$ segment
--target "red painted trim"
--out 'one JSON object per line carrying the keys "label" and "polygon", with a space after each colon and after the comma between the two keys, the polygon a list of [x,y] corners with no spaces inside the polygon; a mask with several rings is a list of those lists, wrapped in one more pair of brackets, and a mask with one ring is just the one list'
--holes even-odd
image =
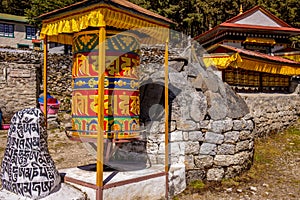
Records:
{"label": "red painted trim", "polygon": [[115,182],[107,184],[106,184],[101,188],[106,189],[107,189],[121,186],[132,183],[135,183],[143,181],[150,179],[157,178],[162,176],[166,176],[168,174],[165,172],[161,172],[159,173],[153,174],[139,177],[126,180],[122,181]]}
{"label": "red painted trim", "polygon": [[[241,24],[227,23],[223,23],[219,26],[221,27],[228,28],[233,28],[250,29],[266,30],[269,31],[269,30],[276,31],[282,31],[295,32],[300,34],[300,29],[289,27],[278,27],[262,26],[251,25]],[[231,30],[233,29],[229,29],[227,30]]]}

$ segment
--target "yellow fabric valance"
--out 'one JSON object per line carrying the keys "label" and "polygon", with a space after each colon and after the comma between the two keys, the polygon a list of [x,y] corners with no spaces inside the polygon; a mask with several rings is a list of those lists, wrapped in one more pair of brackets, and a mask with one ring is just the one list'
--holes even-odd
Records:
{"label": "yellow fabric valance", "polygon": [[300,63],[300,54],[295,54],[293,55],[284,55],[281,57],[286,58]]}
{"label": "yellow fabric valance", "polygon": [[224,69],[228,67],[229,63],[233,57],[232,58],[232,54],[228,54],[222,53],[223,54],[214,55],[216,54],[210,55],[204,55],[203,60],[204,63],[206,67],[215,66],[220,69]]}
{"label": "yellow fabric valance", "polygon": [[163,23],[139,16],[135,16],[134,14],[115,8],[112,8],[108,6],[101,7],[97,7],[88,9],[75,12],[68,13],[68,15],[61,16],[51,19],[42,21],[43,23],[40,35],[41,39],[45,38],[47,35],[49,41],[57,42],[65,44],[72,44],[72,34],[88,28],[89,27],[95,27],[108,26],[120,29],[126,30],[133,29],[148,35],[158,40],[165,41],[168,35],[168,25]]}
{"label": "yellow fabric valance", "polygon": [[243,42],[246,43],[255,43],[264,44],[268,44],[275,45],[276,43],[277,42],[273,39],[269,38],[261,38],[247,37],[245,41]]}
{"label": "yellow fabric valance", "polygon": [[255,71],[275,74],[288,75],[292,76],[293,75],[300,75],[300,65],[299,63],[299,67],[278,62],[277,63],[265,61],[257,59],[245,57],[241,57],[239,53],[234,53],[234,54],[226,56],[222,55],[219,56],[215,54],[204,56],[203,59],[204,63],[206,67],[212,66],[216,66],[219,69],[225,69],[229,67],[238,68]]}

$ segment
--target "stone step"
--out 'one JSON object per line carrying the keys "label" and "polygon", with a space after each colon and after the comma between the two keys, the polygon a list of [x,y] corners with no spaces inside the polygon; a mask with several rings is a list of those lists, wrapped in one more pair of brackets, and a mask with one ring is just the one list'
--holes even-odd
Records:
{"label": "stone step", "polygon": [[[109,184],[113,183],[116,184],[121,181],[127,181],[131,179],[134,179],[158,174],[158,177],[153,178],[127,184],[117,187],[113,187],[108,189],[104,189],[103,194],[103,199],[108,200],[122,200],[139,199],[148,200],[162,199],[165,197],[166,181],[165,176],[161,174],[164,170],[164,165],[159,165],[157,166],[153,166],[145,169],[130,171],[118,172],[120,171],[105,171],[103,174],[103,180]],[[79,167],[64,169],[60,170],[60,173],[65,175],[65,177],[83,181],[87,183],[96,185],[96,173],[93,166],[93,170],[89,170],[89,166],[85,166],[87,168]],[[92,188],[86,187],[72,181],[71,182],[66,179],[66,182],[73,185],[81,190],[87,194],[88,199],[95,200],[96,198],[96,190]]]}
{"label": "stone step", "polygon": [[[60,186],[60,188],[54,189],[54,191],[47,196],[41,199],[44,200],[65,200],[69,199],[76,200],[85,200],[87,199],[87,195],[79,189],[68,183],[61,183]],[[3,200],[32,200],[29,198],[20,196],[4,189],[0,190],[0,199]]]}

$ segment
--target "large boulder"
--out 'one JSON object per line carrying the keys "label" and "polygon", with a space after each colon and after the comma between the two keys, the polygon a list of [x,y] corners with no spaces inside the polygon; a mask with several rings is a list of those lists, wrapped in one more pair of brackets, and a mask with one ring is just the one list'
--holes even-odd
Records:
{"label": "large boulder", "polygon": [[54,189],[60,185],[60,176],[50,155],[48,150],[47,139],[47,135],[44,116],[41,110],[37,108],[26,108],[15,113],[11,120],[11,124],[8,132],[6,149],[2,163],[1,175],[2,187],[7,190],[16,194],[33,199],[38,199],[46,196],[51,193]]}

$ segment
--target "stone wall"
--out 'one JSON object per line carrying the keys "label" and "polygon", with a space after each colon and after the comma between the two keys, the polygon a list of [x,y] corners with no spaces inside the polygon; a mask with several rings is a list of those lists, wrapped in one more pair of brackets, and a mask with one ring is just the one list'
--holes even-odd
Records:
{"label": "stone wall", "polygon": [[0,52],[0,90],[1,96],[0,107],[2,110],[4,118],[6,123],[8,123],[15,112],[24,108],[29,107],[35,107],[37,102],[37,89],[40,83],[40,71],[41,55],[37,53],[33,52],[12,52]]}
{"label": "stone wall", "polygon": [[[43,54],[39,52],[8,49],[5,51],[0,51],[0,92],[1,96],[0,107],[1,108],[6,122],[9,122],[14,113],[19,110],[30,107],[34,107],[38,106],[37,99],[40,93],[43,89],[42,81],[43,69]],[[61,102],[60,110],[70,110],[71,88],[71,71],[72,61],[71,57],[57,54],[50,54],[48,64],[48,91]]]}
{"label": "stone wall", "polygon": [[[71,85],[72,79],[72,57],[70,56],[59,54],[49,54],[48,65],[48,80],[47,89],[50,93],[52,95],[60,101],[60,111],[63,111],[69,113],[71,112],[71,99],[72,89]],[[43,85],[41,85],[41,89],[43,89]],[[43,72],[43,68],[42,66],[42,70]]]}
{"label": "stone wall", "polygon": [[250,109],[251,113],[254,118],[255,126],[254,132],[257,137],[261,137],[276,133],[283,130],[292,125],[299,119],[300,113],[300,96],[297,92],[297,89],[296,92],[292,94],[242,94],[242,95]]}

